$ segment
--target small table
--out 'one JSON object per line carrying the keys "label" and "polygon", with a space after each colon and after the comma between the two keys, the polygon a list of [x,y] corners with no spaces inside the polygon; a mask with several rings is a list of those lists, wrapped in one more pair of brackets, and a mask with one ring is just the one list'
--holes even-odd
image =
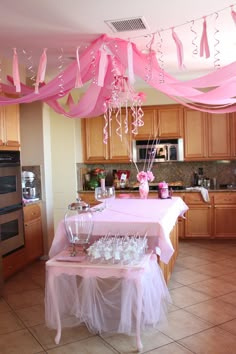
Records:
{"label": "small table", "polygon": [[171,301],[167,287],[161,270],[158,264],[156,255],[151,253],[147,254],[135,265],[109,264],[93,264],[88,261],[84,260],[80,262],[74,257],[69,257],[69,251],[64,251],[46,262],[46,287],[45,306],[46,322],[47,326],[58,330],[54,341],[58,344],[61,337],[61,331],[63,327],[70,327],[85,323],[90,331],[97,333],[105,332],[116,333],[124,333],[130,335],[136,335],[137,347],[138,351],[142,349],[142,344],[140,335],[141,331],[154,326],[161,320],[165,319],[167,312],[167,305]]}

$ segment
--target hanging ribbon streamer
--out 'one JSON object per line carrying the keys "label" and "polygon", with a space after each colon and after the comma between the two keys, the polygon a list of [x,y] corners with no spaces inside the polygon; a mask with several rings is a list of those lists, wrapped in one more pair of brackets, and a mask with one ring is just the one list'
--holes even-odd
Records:
{"label": "hanging ribbon streamer", "polygon": [[184,68],[183,61],[183,47],[182,43],[174,30],[174,28],[172,28],[172,37],[176,45],[177,53],[178,65],[180,69],[183,69]]}
{"label": "hanging ribbon streamer", "polygon": [[203,22],[203,28],[201,40],[200,45],[200,57],[203,57],[205,52],[205,57],[208,58],[210,57],[210,53],[209,49],[207,33],[207,28],[206,17],[203,17],[204,21]]}
{"label": "hanging ribbon streamer", "polygon": [[108,136],[109,138],[108,129],[108,122],[111,120],[112,110],[109,106],[109,102],[106,100],[104,103],[105,110],[104,117],[105,125],[104,123],[103,134],[103,140],[104,144],[107,144],[108,142]]}
{"label": "hanging ribbon streamer", "polygon": [[133,52],[132,43],[129,41],[127,45],[127,50],[128,66],[128,72],[129,82],[132,84],[134,84],[135,80],[134,76],[133,59]]}
{"label": "hanging ribbon streamer", "polygon": [[13,48],[13,82],[16,89],[16,92],[21,92],[20,77],[19,72],[18,57],[17,53],[16,48]]}
{"label": "hanging ribbon streamer", "polygon": [[36,79],[35,88],[35,92],[36,94],[39,93],[39,84],[44,82],[45,78],[46,69],[47,63],[47,56],[46,54],[47,48],[44,48],[43,52],[40,59],[37,75]]}
{"label": "hanging ribbon streamer", "polygon": [[59,81],[58,87],[59,85],[59,97],[64,97],[65,93],[64,84],[64,71],[63,73],[64,65],[64,52],[62,47],[61,49],[61,53],[58,58],[59,63],[58,67],[59,73],[58,77]]}
{"label": "hanging ribbon streamer", "polygon": [[77,68],[76,76],[75,87],[76,88],[81,88],[83,85],[81,77],[80,66],[79,50],[79,46],[76,51]]}
{"label": "hanging ribbon streamer", "polygon": [[[217,27],[215,25],[214,32],[214,42],[215,40],[214,47],[214,67],[215,69],[219,69],[220,67],[220,61],[219,54],[220,56],[219,46],[220,40],[218,39],[219,31]],[[217,22],[218,17],[219,17],[218,13],[215,13],[216,16],[215,21]]]}
{"label": "hanging ribbon streamer", "polygon": [[158,62],[161,70],[160,69],[159,76],[159,83],[164,83],[165,79],[164,78],[164,67],[163,52],[162,48],[163,42],[163,40],[160,32],[158,32],[159,39],[157,49],[158,58]]}
{"label": "hanging ribbon streamer", "polygon": [[[116,129],[116,133],[120,138],[121,142],[122,140],[122,121],[121,106],[120,106],[116,111],[115,115],[117,124],[119,126]],[[111,127],[111,122],[110,125]]]}
{"label": "hanging ribbon streamer", "polygon": [[126,135],[129,131],[129,118],[128,120],[129,116],[128,105],[126,102],[125,110],[124,125],[124,131]]}
{"label": "hanging ribbon streamer", "polygon": [[151,39],[152,40],[148,42],[146,46],[148,51],[147,60],[147,65],[145,67],[146,74],[145,75],[145,79],[147,83],[151,81],[152,77],[153,61],[153,55],[155,55],[153,49],[152,51],[153,42],[154,44],[155,34],[153,34]]}
{"label": "hanging ribbon streamer", "polygon": [[198,47],[196,43],[198,37],[197,33],[194,29],[194,25],[195,23],[193,19],[191,22],[191,24],[190,29],[193,34],[194,38],[193,36],[192,42],[193,48],[192,55],[195,56],[198,54]]}
{"label": "hanging ribbon streamer", "polygon": [[98,86],[102,87],[104,86],[104,82],[105,76],[107,71],[108,63],[107,53],[102,49],[100,49],[100,59],[99,64],[98,81]]}
{"label": "hanging ribbon streamer", "polygon": [[34,68],[33,58],[32,56],[32,52],[29,52],[29,53],[25,50],[24,49],[22,50],[23,54],[26,56],[27,61],[27,65],[26,70],[27,68],[27,74],[26,76],[30,79],[32,87],[34,84],[35,86],[36,76],[36,72]]}

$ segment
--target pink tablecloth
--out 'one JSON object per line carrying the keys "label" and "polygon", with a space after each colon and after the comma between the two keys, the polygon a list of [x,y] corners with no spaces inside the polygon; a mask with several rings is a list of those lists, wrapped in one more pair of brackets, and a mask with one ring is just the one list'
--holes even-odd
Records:
{"label": "pink tablecloth", "polygon": [[[174,251],[169,236],[179,216],[183,216],[188,209],[187,205],[183,201],[180,197],[174,197],[171,199],[115,199],[111,202],[109,202],[109,207],[101,212],[94,212],[94,222],[93,237],[105,235],[109,233],[116,234],[116,233],[123,234],[133,234],[138,232],[141,236],[147,232],[149,248],[155,251],[155,247],[159,247],[161,251],[160,258],[164,263],[168,263]],[[68,241],[65,234],[64,219],[59,223],[49,254],[50,258],[61,252],[64,248],[68,246]]]}

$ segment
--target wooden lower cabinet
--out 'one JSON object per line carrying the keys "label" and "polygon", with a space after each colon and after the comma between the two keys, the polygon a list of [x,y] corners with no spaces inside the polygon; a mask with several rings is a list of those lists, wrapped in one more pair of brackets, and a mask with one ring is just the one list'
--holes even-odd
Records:
{"label": "wooden lower cabinet", "polygon": [[184,197],[184,201],[190,209],[186,212],[185,229],[185,237],[212,237],[212,199],[209,204],[204,201],[200,193],[196,192],[191,193],[186,193]]}
{"label": "wooden lower cabinet", "polygon": [[5,280],[16,273],[22,269],[26,266],[26,257],[25,248],[22,248],[2,258],[3,276],[4,280]]}
{"label": "wooden lower cabinet", "polygon": [[193,205],[188,205],[189,209],[186,214],[185,229],[185,237],[211,237],[212,235],[212,217],[211,206]]}
{"label": "wooden lower cabinet", "polygon": [[214,236],[222,238],[236,238],[236,192],[224,192],[222,193],[215,193],[214,198]]}
{"label": "wooden lower cabinet", "polygon": [[204,202],[200,193],[192,192],[194,193],[185,193],[184,200],[187,205],[188,205],[189,209],[186,213],[185,228],[185,232],[184,237],[189,238],[218,238],[224,239],[229,238],[236,238],[236,192],[226,191],[228,192],[209,192],[210,199],[209,203]]}
{"label": "wooden lower cabinet", "polygon": [[26,260],[27,264],[37,259],[43,255],[43,237],[42,228],[41,213],[41,209],[39,204],[32,204],[24,207],[24,217],[25,239],[25,252]]}

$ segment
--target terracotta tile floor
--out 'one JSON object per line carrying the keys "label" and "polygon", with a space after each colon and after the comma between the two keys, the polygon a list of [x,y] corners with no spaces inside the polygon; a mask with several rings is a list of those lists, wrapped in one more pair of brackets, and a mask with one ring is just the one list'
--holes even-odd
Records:
{"label": "terracotta tile floor", "polygon": [[[154,330],[141,334],[144,347],[143,353],[158,354],[236,354],[236,242],[218,242],[210,239],[210,241],[180,242],[180,250],[174,272],[168,285],[173,302],[169,308],[168,323],[160,325]],[[61,341],[59,345],[54,344],[55,331],[49,329],[45,326],[44,317],[44,289],[45,275],[44,262],[38,261],[10,279],[5,284],[3,296],[0,300],[0,354],[32,354],[36,353],[65,354],[90,354],[135,353],[135,338],[123,335],[101,336],[91,334],[84,326],[70,329],[63,329]]]}

